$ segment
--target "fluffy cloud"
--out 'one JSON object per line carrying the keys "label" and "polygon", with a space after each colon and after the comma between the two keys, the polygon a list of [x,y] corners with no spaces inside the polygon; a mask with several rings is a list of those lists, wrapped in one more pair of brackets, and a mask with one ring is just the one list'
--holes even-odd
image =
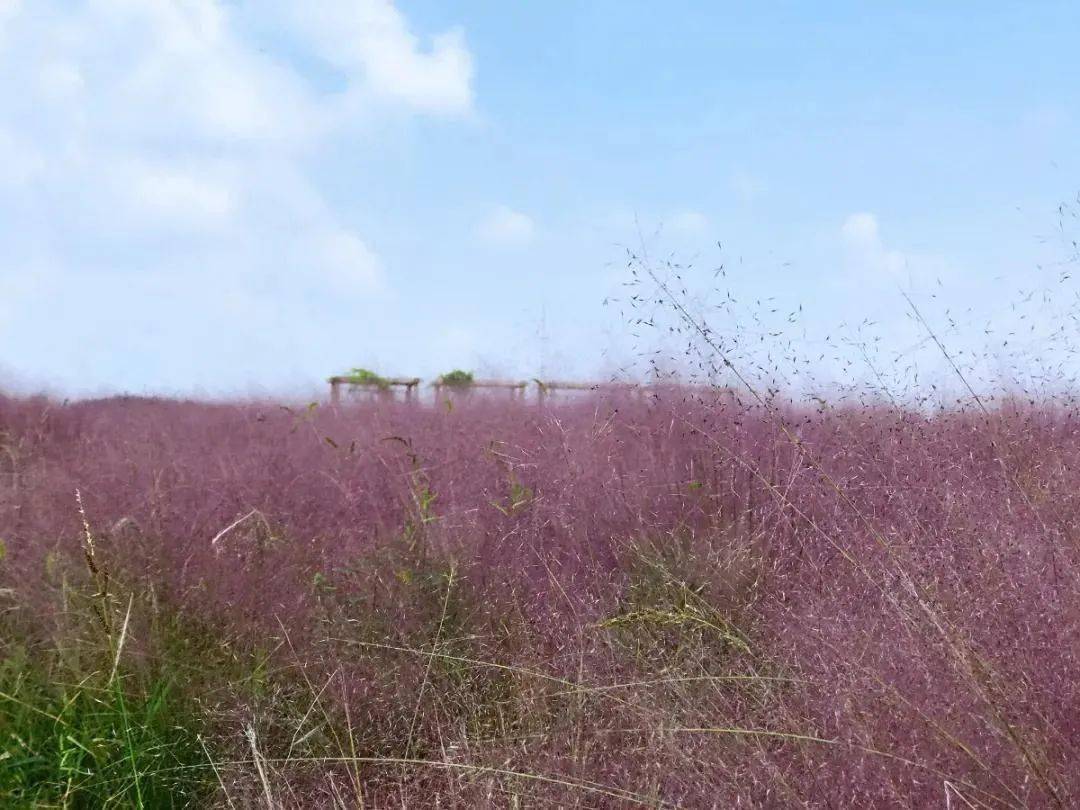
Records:
{"label": "fluffy cloud", "polygon": [[[0,237],[6,249],[0,264],[0,337],[18,335],[38,348],[63,338],[59,327],[43,335],[42,308],[61,314],[69,304],[132,327],[135,310],[142,336],[152,344],[167,319],[220,321],[241,316],[241,327],[276,335],[329,300],[363,300],[389,291],[383,265],[366,241],[326,202],[312,177],[310,157],[324,144],[348,136],[378,113],[466,116],[472,109],[472,59],[460,30],[445,31],[426,43],[410,31],[408,22],[389,0],[330,0],[314,4],[209,0],[0,0]],[[310,74],[312,63],[331,66],[339,80],[327,83]],[[102,356],[119,352],[132,341],[114,327],[116,345],[101,344]],[[267,47],[289,39],[292,47]],[[53,357],[37,358],[46,369]]]}
{"label": "fluffy cloud", "polygon": [[704,234],[708,231],[710,224],[708,218],[701,212],[694,210],[684,210],[675,213],[668,217],[666,221],[667,227],[676,233],[685,236],[699,236]]}
{"label": "fluffy cloud", "polygon": [[486,215],[477,225],[477,235],[480,240],[488,244],[502,246],[519,246],[527,244],[532,240],[535,234],[535,222],[527,215],[504,206],[498,206]]}
{"label": "fluffy cloud", "polygon": [[848,215],[841,228],[841,234],[849,260],[865,272],[893,277],[899,280],[908,262],[902,253],[886,249],[881,239],[877,217],[873,214],[864,212]]}
{"label": "fluffy cloud", "polygon": [[897,284],[914,291],[946,279],[957,279],[960,270],[940,255],[898,250],[888,247],[882,237],[877,217],[873,213],[861,212],[847,216],[840,229],[840,237],[847,274],[846,284],[859,284],[861,289],[876,289],[894,294]]}
{"label": "fluffy cloud", "polygon": [[[473,63],[460,29],[453,29],[433,37],[430,47],[425,47],[410,30],[404,17],[389,0],[327,0],[312,5],[285,1],[273,4],[277,14],[288,23],[288,29],[300,33],[305,45],[349,77],[351,94],[363,97],[374,97],[402,104],[423,112],[461,115],[471,110]],[[263,13],[263,5],[259,4],[258,13]]]}
{"label": "fluffy cloud", "polygon": [[148,219],[156,217],[163,226],[177,228],[190,224],[196,228],[229,224],[233,219],[239,205],[239,190],[229,178],[216,177],[213,167],[190,168],[166,164],[162,165],[132,165],[125,178],[124,190],[128,193],[132,206]]}
{"label": "fluffy cloud", "polygon": [[15,15],[20,9],[21,0],[0,0],[0,45],[3,44],[6,25]]}
{"label": "fluffy cloud", "polygon": [[318,261],[329,273],[329,278],[343,292],[376,292],[382,290],[384,279],[381,264],[377,256],[355,235],[343,229],[338,229],[311,236],[307,254],[317,257]]}

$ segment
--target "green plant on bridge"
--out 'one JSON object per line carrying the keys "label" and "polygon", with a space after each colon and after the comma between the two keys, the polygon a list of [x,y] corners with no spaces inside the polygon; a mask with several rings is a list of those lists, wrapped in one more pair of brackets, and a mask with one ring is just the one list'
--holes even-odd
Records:
{"label": "green plant on bridge", "polygon": [[389,380],[368,369],[356,367],[350,370],[347,374],[343,375],[344,381],[352,385],[368,385],[377,387],[381,389],[387,389],[389,386]]}
{"label": "green plant on bridge", "polygon": [[474,383],[474,375],[470,372],[458,369],[456,369],[440,377],[440,384],[453,387],[468,387]]}

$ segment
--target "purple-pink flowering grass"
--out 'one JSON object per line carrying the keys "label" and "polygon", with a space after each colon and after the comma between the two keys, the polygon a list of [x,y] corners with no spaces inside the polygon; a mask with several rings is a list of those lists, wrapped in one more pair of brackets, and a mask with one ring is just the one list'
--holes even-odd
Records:
{"label": "purple-pink flowering grass", "polygon": [[[881,406],[765,409],[672,388],[654,399],[598,397],[552,406],[479,400],[446,408],[379,402],[336,409],[258,403],[218,404],[127,398],[72,403],[0,398],[0,576],[7,619],[23,650],[93,644],[93,621],[75,626],[76,591],[130,630],[110,661],[132,685],[147,667],[157,667],[189,701],[206,755],[196,772],[217,803],[283,805],[514,806],[842,806],[1069,807],[1080,799],[1080,546],[1080,415],[1065,407],[1005,403],[991,411],[916,413]],[[78,488],[108,583],[104,590],[84,569],[86,535],[74,495]],[[56,655],[67,674],[95,665]],[[102,644],[115,653],[116,629]]]}

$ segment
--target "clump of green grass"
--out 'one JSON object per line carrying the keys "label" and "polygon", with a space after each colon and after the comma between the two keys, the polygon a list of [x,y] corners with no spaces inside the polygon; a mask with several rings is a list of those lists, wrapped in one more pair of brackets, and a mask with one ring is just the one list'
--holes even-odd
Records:
{"label": "clump of green grass", "polygon": [[[150,583],[136,589],[107,561],[84,516],[82,568],[62,553],[47,554],[38,590],[54,597],[51,603],[36,610],[11,609],[0,613],[0,807],[200,807],[228,794],[218,763],[226,754],[236,755],[234,714],[240,710],[260,713],[260,727],[295,726],[304,694],[296,678],[272,667],[272,650],[265,645],[227,637],[208,617],[196,617],[167,603]],[[5,593],[20,603],[18,590]]]}
{"label": "clump of green grass", "polygon": [[63,660],[66,651],[8,639],[0,669],[0,797],[5,807],[125,807],[188,807],[207,797],[214,790],[206,778],[209,764],[198,738],[200,725],[195,707],[183,694],[171,672],[138,673],[119,666],[115,672],[104,668],[76,670]]}
{"label": "clump of green grass", "polygon": [[509,482],[509,492],[507,496],[499,500],[491,500],[491,506],[504,515],[508,517],[514,516],[520,513],[534,501],[535,495],[533,490],[519,481],[511,474]]}
{"label": "clump of green grass", "polygon": [[203,772],[209,764],[199,736],[203,724],[181,674],[160,659],[137,660],[130,648],[136,597],[133,592],[123,601],[87,527],[83,551],[89,577],[70,576],[63,559],[48,557],[46,575],[59,579],[58,594],[61,602],[52,634],[14,610],[0,615],[0,797],[4,807],[188,807],[207,797],[214,790]]}
{"label": "clump of green grass", "polygon": [[[731,595],[725,595],[727,604],[723,607],[712,583],[702,575],[717,571],[717,561],[706,561],[690,551],[690,546],[673,542],[666,544],[639,544],[629,549],[626,555],[627,576],[616,612],[599,623],[599,627],[612,631],[616,640],[628,649],[636,660],[667,666],[688,654],[698,656],[707,651],[724,656],[736,654],[752,655],[748,636],[735,623],[737,608]],[[753,596],[749,593],[734,594],[734,599],[749,601]]]}

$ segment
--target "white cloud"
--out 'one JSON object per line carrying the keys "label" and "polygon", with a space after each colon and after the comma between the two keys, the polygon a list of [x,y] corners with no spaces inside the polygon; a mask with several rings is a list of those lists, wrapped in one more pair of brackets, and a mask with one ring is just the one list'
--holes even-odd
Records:
{"label": "white cloud", "polygon": [[841,233],[848,245],[863,249],[880,245],[879,226],[875,215],[863,212],[849,215],[845,220],[841,228]]}
{"label": "white cloud", "polygon": [[21,0],[0,0],[0,45],[3,45],[6,24],[15,17],[21,8]]}
{"label": "white cloud", "polygon": [[[462,31],[456,28],[434,35],[427,47],[409,29],[406,19],[390,0],[326,0],[311,4],[296,3],[291,0],[282,0],[269,6],[286,23],[289,30],[299,33],[305,46],[317,56],[345,72],[349,82],[351,95],[364,99],[374,97],[423,112],[456,115],[471,112],[473,100],[472,80],[474,72],[473,60]],[[261,3],[254,5],[255,13],[265,13],[267,6]]]}
{"label": "white cloud", "polygon": [[134,166],[124,186],[131,193],[131,201],[143,214],[158,217],[165,223],[179,225],[183,223],[218,225],[224,224],[235,214],[238,206],[237,192],[228,182],[205,173],[182,169],[167,164],[160,166]]}
{"label": "white cloud", "polygon": [[86,84],[81,71],[73,65],[62,61],[44,65],[39,75],[39,86],[42,93],[48,99],[66,99],[78,94]]}
{"label": "white cloud", "polygon": [[[0,0],[0,245],[0,296],[6,296],[3,327],[42,347],[57,340],[40,316],[40,267],[48,267],[50,287],[67,300],[125,317],[137,309],[151,335],[211,311],[257,313],[240,327],[270,333],[274,324],[307,317],[334,298],[367,299],[389,287],[380,258],[325,200],[313,178],[310,158],[324,144],[350,137],[376,114],[464,115],[471,111],[473,65],[461,31],[444,32],[423,43],[390,0],[329,0],[313,4],[212,0],[35,0],[31,3]],[[310,60],[290,61],[295,49],[266,46],[286,38],[342,75],[342,86],[311,79]],[[94,339],[103,342],[116,330],[102,330]],[[115,345],[101,354],[123,354]]]}
{"label": "white cloud", "polygon": [[699,236],[707,232],[710,226],[708,218],[701,212],[694,210],[683,210],[673,214],[666,219],[667,227],[675,233],[686,236]]}
{"label": "white cloud", "polygon": [[908,263],[906,258],[902,253],[886,249],[880,237],[878,221],[874,214],[862,212],[849,215],[841,226],[841,234],[849,261],[864,272],[880,276],[885,276],[900,279]]}
{"label": "white cloud", "polygon": [[489,244],[503,246],[519,246],[527,244],[532,241],[536,230],[534,221],[527,215],[504,206],[498,206],[486,215],[477,225],[477,235],[480,240]]}
{"label": "white cloud", "polygon": [[384,285],[383,269],[378,257],[354,234],[342,229],[313,234],[310,238],[311,255],[315,257],[321,269],[341,291],[370,293],[382,290]]}
{"label": "white cloud", "polygon": [[876,288],[881,291],[890,290],[895,293],[896,284],[914,289],[949,279],[956,279],[960,271],[943,256],[927,253],[897,250],[888,246],[882,237],[877,217],[873,213],[861,212],[847,216],[840,229],[844,262],[849,278],[846,283],[862,285],[860,289]]}

